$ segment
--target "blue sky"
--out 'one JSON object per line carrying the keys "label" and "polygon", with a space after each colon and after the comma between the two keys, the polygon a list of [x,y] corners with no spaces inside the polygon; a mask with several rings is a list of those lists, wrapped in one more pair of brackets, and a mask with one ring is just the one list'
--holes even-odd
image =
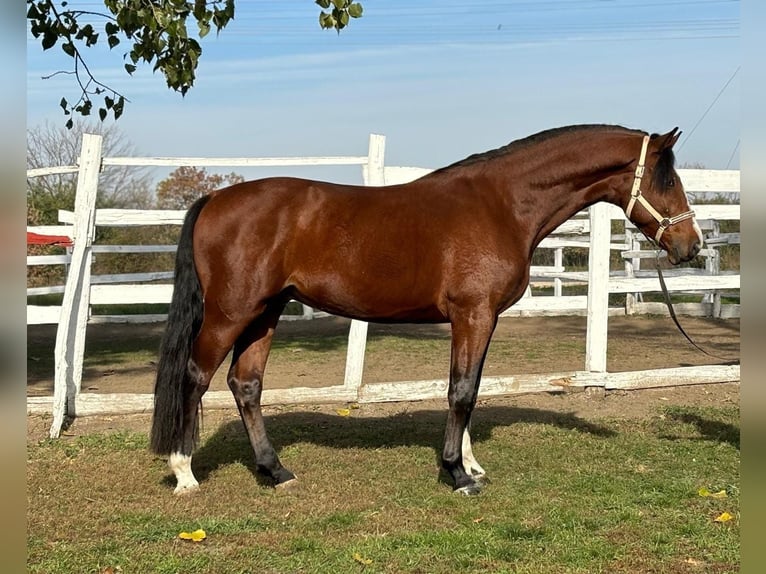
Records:
{"label": "blue sky", "polygon": [[[547,128],[580,123],[613,123],[660,133],[679,125],[684,132],[677,148],[678,161],[718,168],[739,168],[740,98],[739,1],[729,0],[602,0],[436,1],[362,0],[366,13],[339,35],[318,28],[318,7],[310,0],[259,2],[238,1],[235,20],[219,35],[205,37],[196,85],[184,98],[166,88],[163,77],[143,68],[131,78],[122,69],[124,47],[94,52],[88,61],[99,78],[121,91],[131,100],[117,126],[142,155],[203,156],[365,155],[369,132],[387,135],[386,164],[436,168]],[[62,95],[74,100],[77,91],[71,79],[61,75],[45,81],[40,78],[70,64],[57,47],[45,54],[32,38],[27,45],[27,120],[30,127],[45,121],[64,124],[58,102]],[[359,167],[328,168],[281,168],[280,173],[360,183]],[[273,174],[268,170],[239,170],[249,178]],[[102,3],[73,1],[69,4],[98,8]]]}

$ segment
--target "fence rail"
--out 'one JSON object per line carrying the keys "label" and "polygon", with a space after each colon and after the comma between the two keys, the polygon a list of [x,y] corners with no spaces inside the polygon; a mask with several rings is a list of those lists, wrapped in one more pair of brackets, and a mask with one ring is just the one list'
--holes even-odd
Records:
{"label": "fence rail", "polygon": [[[367,156],[287,158],[101,158],[101,136],[84,135],[78,167],[29,169],[28,177],[78,172],[75,212],[60,210],[59,221],[65,225],[28,228],[31,232],[71,237],[75,243],[64,256],[28,256],[27,265],[62,264],[68,266],[67,285],[28,289],[28,295],[64,292],[62,306],[27,306],[28,323],[58,323],[55,354],[54,397],[28,397],[29,412],[53,411],[52,438],[59,435],[65,414],[71,415],[151,409],[152,395],[105,395],[80,392],[86,324],[105,321],[163,321],[165,315],[93,316],[90,309],[97,305],[170,302],[173,285],[153,282],[170,280],[173,272],[163,271],[135,274],[91,275],[92,255],[100,253],[166,253],[175,251],[175,246],[95,245],[94,240],[96,227],[129,227],[147,225],[181,225],[185,210],[146,210],[94,209],[99,171],[108,165],[231,166],[361,165],[365,185],[387,185],[409,181],[432,171],[424,168],[384,166],[385,137],[371,134]],[[531,290],[502,316],[587,314],[587,335],[584,371],[483,378],[480,392],[483,396],[543,390],[562,391],[556,382],[566,378],[572,385],[624,388],[739,380],[739,366],[712,366],[619,373],[606,373],[606,324],[608,315],[642,312],[665,312],[655,304],[640,302],[640,293],[660,290],[658,279],[641,269],[641,261],[656,254],[646,249],[637,230],[626,222],[624,234],[611,233],[612,220],[625,220],[619,208],[599,203],[561,225],[538,248],[554,251],[553,265],[536,265],[531,268],[531,285],[553,284],[553,296],[534,295]],[[351,321],[343,386],[319,388],[298,388],[264,391],[263,404],[309,402],[415,400],[445,395],[447,381],[403,381],[362,385],[367,323]],[[694,209],[710,237],[705,254],[709,261],[704,270],[688,269],[665,271],[669,291],[701,294],[701,302],[677,305],[678,312],[738,317],[739,305],[721,305],[720,293],[739,289],[740,273],[722,273],[717,265],[717,247],[739,242],[739,234],[719,234],[718,221],[740,219],[739,205],[695,205]],[[678,170],[688,193],[739,193],[739,171]],[[588,271],[567,270],[563,263],[562,250],[572,247],[589,249]],[[205,406],[233,406],[229,393],[206,393]],[[616,273],[608,268],[611,251],[618,251],[625,261],[625,269]],[[579,283],[589,286],[587,295],[563,295],[563,285]],[[609,307],[609,293],[627,293],[630,303],[621,308]],[[303,317],[312,317],[312,311],[304,307]]]}

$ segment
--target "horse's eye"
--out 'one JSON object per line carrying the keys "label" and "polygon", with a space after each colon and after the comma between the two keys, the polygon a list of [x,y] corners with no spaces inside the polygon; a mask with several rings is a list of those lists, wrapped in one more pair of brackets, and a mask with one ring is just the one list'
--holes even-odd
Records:
{"label": "horse's eye", "polygon": [[672,179],[669,179],[667,184],[669,188],[670,187],[674,187],[675,183],[675,179],[674,178],[670,178]]}

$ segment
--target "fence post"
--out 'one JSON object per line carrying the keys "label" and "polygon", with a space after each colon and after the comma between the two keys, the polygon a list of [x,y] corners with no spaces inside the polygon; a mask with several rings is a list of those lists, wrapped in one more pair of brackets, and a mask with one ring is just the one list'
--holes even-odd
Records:
{"label": "fence post", "polygon": [[587,325],[585,370],[593,372],[606,372],[608,311],[610,242],[611,236],[611,223],[608,204],[601,202],[590,206],[589,213],[591,233],[590,237],[587,304]]}
{"label": "fence post", "polygon": [[[701,300],[702,303],[708,303],[712,304],[711,317],[720,318],[721,308],[721,295],[720,291],[715,291],[704,294]],[[720,254],[718,249],[714,247],[712,249],[713,255],[706,257],[705,267],[707,272],[712,275],[720,275]],[[720,237],[720,223],[717,221],[713,221],[711,230],[708,236],[712,238]]]}
{"label": "fence post", "polygon": [[76,191],[72,254],[66,281],[54,352],[55,362],[53,409],[53,419],[49,434],[51,438],[57,438],[60,434],[66,414],[75,415],[75,398],[80,392],[83,364],[86,326],[88,318],[90,295],[90,278],[92,254],[92,244],[95,233],[95,208],[102,153],[102,135],[83,134]]}
{"label": "fence post", "polygon": [[[640,249],[640,245],[628,223],[626,220],[624,227],[625,239],[625,243],[631,251]],[[623,260],[624,268],[625,278],[631,278],[635,277],[635,272],[638,268],[640,264],[640,258],[627,258]],[[633,315],[636,309],[637,297],[637,293],[625,293],[625,315]]]}
{"label": "fence post", "polygon": [[[344,387],[358,390],[362,383],[368,323],[352,319],[349,332],[344,383]],[[363,171],[365,185],[374,186],[381,186],[385,184],[384,171],[385,135],[370,134],[368,156],[368,163]]]}

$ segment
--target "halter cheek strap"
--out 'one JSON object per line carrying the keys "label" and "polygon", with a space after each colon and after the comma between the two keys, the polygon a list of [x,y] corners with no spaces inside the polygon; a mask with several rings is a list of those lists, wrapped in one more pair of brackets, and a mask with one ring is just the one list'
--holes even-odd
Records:
{"label": "halter cheek strap", "polygon": [[642,178],[645,170],[645,162],[650,136],[644,136],[638,164],[636,168],[633,185],[631,191],[631,196],[627,207],[625,211],[627,217],[630,218],[634,206],[636,202],[640,203],[653,217],[659,224],[654,240],[658,243],[664,231],[672,225],[687,219],[694,218],[695,212],[690,210],[669,218],[661,215],[649,202],[642,194],[640,187]]}

